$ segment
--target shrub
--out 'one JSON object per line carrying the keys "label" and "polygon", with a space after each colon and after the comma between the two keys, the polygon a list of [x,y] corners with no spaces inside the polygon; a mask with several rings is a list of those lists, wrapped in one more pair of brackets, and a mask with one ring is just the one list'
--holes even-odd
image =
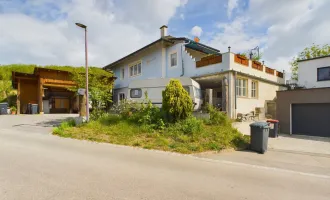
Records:
{"label": "shrub", "polygon": [[189,136],[193,136],[200,133],[202,130],[202,126],[203,122],[200,120],[192,116],[191,116],[187,118],[188,119],[178,121],[177,123],[173,124],[169,127],[169,131],[175,133],[179,133],[181,132]]}
{"label": "shrub", "polygon": [[207,110],[210,114],[210,118],[209,123],[215,125],[228,125],[230,124],[230,120],[225,113],[219,111],[211,105],[208,104],[207,106]]}
{"label": "shrub", "polygon": [[101,118],[105,115],[107,115],[107,114],[104,110],[100,109],[95,109],[91,112],[90,119],[95,121]]}
{"label": "shrub", "polygon": [[138,109],[133,113],[132,114],[130,118],[135,122],[136,122],[142,125],[147,125],[151,127],[149,128],[156,129],[163,129],[165,128],[165,124],[162,118],[164,116],[163,115],[158,107],[154,106],[151,101],[148,97],[148,93],[146,91],[145,93],[145,98],[144,100]]}
{"label": "shrub", "polygon": [[190,116],[193,110],[193,103],[188,93],[183,87],[179,80],[172,79],[168,85],[166,87],[162,94],[163,99],[162,103],[164,112],[165,112],[167,117],[170,122],[175,122],[180,120],[185,119],[189,116]]}

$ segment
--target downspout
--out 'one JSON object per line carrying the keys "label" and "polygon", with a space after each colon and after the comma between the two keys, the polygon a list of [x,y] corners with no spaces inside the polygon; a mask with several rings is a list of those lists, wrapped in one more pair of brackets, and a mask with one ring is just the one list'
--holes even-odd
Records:
{"label": "downspout", "polygon": [[234,90],[235,92],[234,96],[235,96],[234,100],[235,104],[235,111],[234,116],[236,119],[237,109],[237,73],[235,70],[234,75],[234,83],[235,89]]}
{"label": "downspout", "polygon": [[184,76],[184,64],[183,55],[182,46],[185,45],[189,44],[190,42],[190,41],[189,39],[187,43],[183,43],[181,46],[181,54],[182,68],[182,72],[181,77]]}

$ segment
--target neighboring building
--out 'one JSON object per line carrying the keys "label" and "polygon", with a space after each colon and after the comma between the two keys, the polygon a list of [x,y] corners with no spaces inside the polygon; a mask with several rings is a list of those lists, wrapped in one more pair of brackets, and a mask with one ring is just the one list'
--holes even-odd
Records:
{"label": "neighboring building", "polygon": [[161,78],[168,78],[189,77],[193,79],[199,83],[206,99],[216,105],[220,104],[223,110],[226,111],[231,118],[236,118],[237,113],[241,113],[245,114],[255,110],[256,107],[263,108],[267,111],[267,103],[273,101],[276,96],[276,91],[281,90],[285,82],[285,78],[283,73],[265,66],[261,63],[252,61],[232,52],[221,53],[216,49],[195,41],[182,37],[174,37],[167,35],[167,26],[161,26],[161,38],[146,46],[104,67],[104,69],[113,71],[118,78],[115,82],[114,87],[114,103],[124,99],[130,99],[128,86],[130,82],[134,80],[153,79],[156,81]]}
{"label": "neighboring building", "polygon": [[280,121],[281,128],[281,132],[291,134],[296,134],[327,137],[330,137],[330,130],[329,126],[330,118],[330,55],[326,56],[298,61],[298,81],[295,87],[300,89],[296,89],[285,91],[277,91],[277,117]]}
{"label": "neighboring building", "polygon": [[77,113],[79,105],[78,106],[79,101],[77,97],[74,92],[67,89],[70,87],[75,87],[77,84],[73,81],[71,79],[70,73],[66,71],[55,70],[43,68],[35,68],[34,73],[32,74],[23,73],[15,72],[12,73],[12,80],[14,89],[17,89],[17,114],[25,114],[29,113],[29,108],[28,104],[38,104],[38,111],[40,114],[57,113]]}

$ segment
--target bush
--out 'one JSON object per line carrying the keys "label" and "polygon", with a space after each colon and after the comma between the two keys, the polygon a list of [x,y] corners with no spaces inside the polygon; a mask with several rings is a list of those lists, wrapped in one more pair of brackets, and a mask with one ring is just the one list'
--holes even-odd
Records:
{"label": "bush", "polygon": [[230,120],[225,113],[219,111],[211,105],[208,104],[207,107],[207,112],[210,113],[210,117],[209,124],[218,125],[229,125],[231,123]]}
{"label": "bush", "polygon": [[146,92],[144,101],[142,103],[138,103],[133,101],[126,101],[128,100],[123,101],[118,105],[116,105],[111,108],[111,112],[114,113],[119,114],[122,118],[134,123],[141,125],[147,130],[149,130],[146,132],[150,132],[150,130],[163,130],[165,127],[165,123],[163,119],[163,114],[159,108],[153,105]]}
{"label": "bush", "polygon": [[162,94],[163,99],[162,101],[163,109],[166,114],[167,117],[170,122],[176,122],[180,120],[185,119],[189,116],[190,116],[193,110],[193,103],[191,98],[188,93],[183,87],[179,80],[172,79],[168,85],[166,87]]}
{"label": "bush", "polygon": [[90,119],[95,121],[99,119],[105,115],[107,115],[107,114],[104,110],[100,109],[95,109],[91,112]]}
{"label": "bush", "polygon": [[172,132],[182,132],[187,135],[189,136],[193,136],[200,133],[202,130],[203,121],[200,120],[192,116],[191,116],[187,118],[188,119],[178,121],[177,123],[173,124],[169,127],[171,133]]}

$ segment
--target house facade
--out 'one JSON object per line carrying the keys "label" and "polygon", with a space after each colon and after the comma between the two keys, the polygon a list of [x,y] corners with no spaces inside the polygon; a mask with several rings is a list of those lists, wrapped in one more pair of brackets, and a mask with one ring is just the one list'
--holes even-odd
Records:
{"label": "house facade", "polygon": [[226,111],[231,118],[236,118],[238,113],[249,113],[257,108],[261,108],[267,112],[267,102],[273,101],[276,96],[276,91],[283,89],[285,77],[284,73],[268,67],[259,62],[255,62],[237,54],[230,52],[230,47],[226,53],[222,53],[218,50],[203,44],[197,41],[182,37],[174,37],[167,35],[167,27],[163,25],[160,29],[161,35],[160,39],[104,67],[105,70],[112,70],[117,78],[114,85],[114,102],[118,102],[123,99],[130,99],[128,84],[134,80],[155,79],[167,78],[190,77],[199,83],[201,87],[206,101],[215,105],[221,105],[222,110]]}
{"label": "house facade", "polygon": [[277,117],[280,121],[281,127],[281,132],[291,134],[315,136],[330,137],[330,131],[329,127],[330,117],[330,55],[326,56],[308,59],[298,61],[298,80],[291,90],[277,92]]}

